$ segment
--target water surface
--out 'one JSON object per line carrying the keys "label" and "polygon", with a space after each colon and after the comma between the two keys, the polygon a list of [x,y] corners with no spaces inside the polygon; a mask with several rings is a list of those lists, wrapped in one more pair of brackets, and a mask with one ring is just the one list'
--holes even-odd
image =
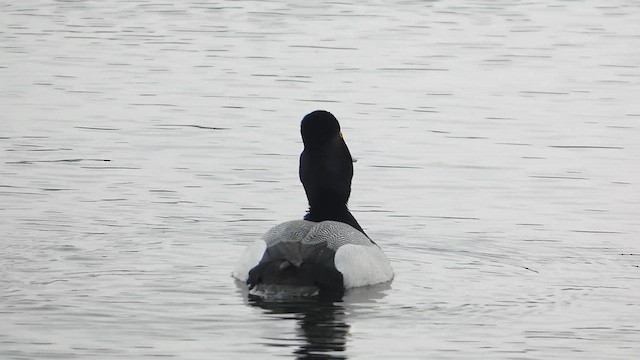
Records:
{"label": "water surface", "polygon": [[[640,6],[634,1],[597,2],[423,1],[298,3],[260,1],[57,1],[31,0],[0,4],[0,223],[0,357],[4,359],[279,358],[326,356],[331,358],[538,359],[630,359],[640,356],[640,244],[640,141]],[[229,275],[242,249],[276,223],[302,217],[307,201],[297,177],[300,118],[314,109],[328,109],[342,121],[343,133],[357,162],[350,205],[359,222],[388,255],[397,274],[392,284],[353,292],[337,303],[250,303]]]}

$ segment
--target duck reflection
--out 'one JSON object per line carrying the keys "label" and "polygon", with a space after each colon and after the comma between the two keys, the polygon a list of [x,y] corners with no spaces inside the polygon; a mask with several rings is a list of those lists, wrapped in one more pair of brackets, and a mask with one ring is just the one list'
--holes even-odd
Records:
{"label": "duck reflection", "polygon": [[[350,331],[348,320],[350,314],[357,312],[357,308],[367,308],[373,305],[386,294],[386,290],[390,288],[390,284],[383,284],[372,287],[350,290],[340,301],[335,301],[312,299],[288,300],[267,300],[257,297],[250,296],[246,292],[242,292],[248,305],[263,309],[266,315],[274,315],[277,320],[287,321],[296,320],[296,326],[295,335],[284,333],[266,338],[266,345],[279,347],[287,346],[293,342],[295,346],[292,353],[299,359],[346,359],[347,344]],[[268,317],[274,320],[273,316]]]}
{"label": "duck reflection", "polygon": [[[250,304],[261,308],[271,314],[294,315],[297,322],[296,337],[300,343],[294,352],[298,359],[346,359],[345,350],[350,326],[345,321],[345,307],[338,303],[322,301],[266,302],[259,299],[250,299]],[[281,346],[281,343],[272,345]],[[288,316],[281,319],[292,318]]]}

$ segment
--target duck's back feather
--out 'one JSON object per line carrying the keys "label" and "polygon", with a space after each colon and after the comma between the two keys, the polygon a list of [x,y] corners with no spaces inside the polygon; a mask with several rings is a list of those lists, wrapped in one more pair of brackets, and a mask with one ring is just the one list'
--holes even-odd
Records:
{"label": "duck's back feather", "polygon": [[272,246],[278,243],[285,243],[298,242],[305,245],[313,245],[323,243],[329,248],[336,251],[341,245],[350,244],[368,246],[373,245],[370,239],[360,232],[349,225],[341,222],[333,221],[328,221],[316,222],[304,220],[293,220],[276,225],[265,234],[262,238],[268,247]]}
{"label": "duck's back feather", "polygon": [[371,285],[391,280],[393,272],[386,257],[379,247],[361,232],[349,225],[334,221],[313,222],[304,220],[295,220],[279,224],[268,231],[263,237],[248,248],[234,272],[234,277],[247,283],[252,287],[258,284],[293,286],[313,286],[332,290]]}

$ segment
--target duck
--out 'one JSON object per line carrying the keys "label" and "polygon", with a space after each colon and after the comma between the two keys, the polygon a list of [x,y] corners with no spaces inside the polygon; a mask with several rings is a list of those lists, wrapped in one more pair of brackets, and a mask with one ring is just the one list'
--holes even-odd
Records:
{"label": "duck", "polygon": [[369,286],[389,282],[393,279],[394,273],[388,258],[379,246],[365,232],[348,208],[353,175],[353,159],[343,136],[339,122],[333,114],[324,110],[315,110],[302,118],[300,130],[304,148],[299,159],[299,178],[303,186],[309,206],[303,218],[277,224],[245,249],[232,273],[233,277],[247,286],[250,295],[261,297],[312,297],[340,299],[347,289]]}

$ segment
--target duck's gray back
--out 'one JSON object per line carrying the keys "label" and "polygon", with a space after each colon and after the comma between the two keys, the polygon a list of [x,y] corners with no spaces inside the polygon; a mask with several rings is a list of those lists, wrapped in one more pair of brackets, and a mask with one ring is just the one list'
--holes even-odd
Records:
{"label": "duck's gray back", "polygon": [[305,220],[295,220],[282,223],[269,230],[263,237],[268,248],[282,242],[289,243],[299,242],[303,246],[308,245],[312,246],[326,243],[326,247],[334,251],[346,244],[350,244],[368,246],[376,246],[365,235],[351,226],[340,222],[332,221],[313,222]]}
{"label": "duck's gray back", "polygon": [[267,248],[281,242],[299,242],[306,237],[306,236],[316,223],[303,220],[295,220],[286,222],[277,225],[272,228],[263,235],[262,240],[265,241]]}

